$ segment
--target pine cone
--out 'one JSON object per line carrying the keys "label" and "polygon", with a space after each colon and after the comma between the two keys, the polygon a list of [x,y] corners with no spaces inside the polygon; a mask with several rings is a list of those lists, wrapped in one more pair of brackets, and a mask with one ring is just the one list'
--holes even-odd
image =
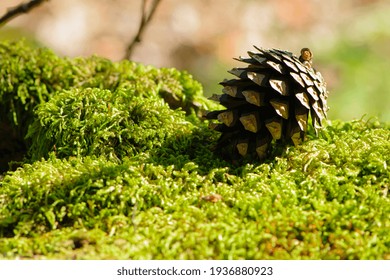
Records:
{"label": "pine cone", "polygon": [[238,79],[225,80],[219,84],[223,85],[222,95],[213,95],[210,99],[217,101],[227,109],[205,113],[206,119],[217,119],[219,123],[210,122],[210,128],[222,133],[217,143],[216,147],[223,155],[233,159],[243,156],[256,155],[261,159],[265,159],[270,150],[272,141],[288,144],[289,142],[298,145],[304,140],[308,126],[309,112],[316,134],[322,126],[328,109],[326,100],[328,96],[326,85],[321,74],[312,67],[312,52],[306,48],[302,49],[299,59],[290,52],[274,49],[267,50],[255,47],[258,52],[248,52],[249,58],[240,57],[236,60],[249,64],[246,68],[233,68],[229,73],[235,75]]}

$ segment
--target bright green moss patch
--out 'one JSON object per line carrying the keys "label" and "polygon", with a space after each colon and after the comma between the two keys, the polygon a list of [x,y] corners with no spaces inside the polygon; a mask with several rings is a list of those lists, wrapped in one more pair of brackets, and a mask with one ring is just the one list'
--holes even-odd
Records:
{"label": "bright green moss patch", "polygon": [[49,151],[54,151],[57,157],[63,158],[68,156],[107,155],[113,159],[120,159],[127,155],[133,155],[139,152],[154,149],[160,146],[166,139],[175,135],[179,137],[180,133],[189,133],[190,123],[184,120],[182,111],[172,111],[161,99],[154,97],[145,98],[133,95],[123,90],[119,90],[114,93],[108,90],[94,89],[89,88],[82,90],[74,90],[57,93],[53,98],[37,107],[35,119],[29,129],[26,139],[31,139],[30,153],[33,159],[39,159],[48,155]]}
{"label": "bright green moss patch", "polygon": [[[171,160],[144,154],[115,163],[103,158],[70,158],[61,160],[54,157],[27,165],[5,177],[1,189],[0,227],[2,238],[0,247],[4,258],[20,256],[27,258],[68,258],[199,259],[277,258],[288,259],[389,259],[390,229],[389,215],[390,206],[388,194],[389,180],[389,129],[358,121],[353,123],[334,123],[323,131],[318,139],[309,141],[300,147],[287,150],[282,156],[263,164],[245,164],[239,167],[213,166],[205,161],[206,170],[199,165],[201,155],[187,155],[193,159],[180,157],[185,151],[177,152],[177,164],[171,164]],[[216,203],[206,201],[201,197],[213,193],[219,193],[224,199]],[[188,134],[189,141],[195,136]]]}
{"label": "bright green moss patch", "polygon": [[[187,73],[165,68],[159,69],[127,61],[114,63],[104,58],[96,57],[68,59],[58,57],[49,50],[44,48],[35,49],[27,46],[24,42],[0,43],[0,172],[6,171],[11,160],[21,161],[27,150],[31,150],[28,158],[37,159],[55,149],[54,145],[59,144],[59,156],[76,154],[83,155],[101,153],[100,149],[111,150],[117,141],[121,141],[124,134],[129,135],[129,126],[132,122],[141,121],[134,128],[139,130],[130,137],[137,143],[129,143],[121,147],[127,151],[113,151],[113,157],[149,149],[151,145],[150,140],[156,135],[155,143],[165,138],[177,128],[178,123],[185,122],[181,116],[179,121],[176,117],[181,114],[167,109],[168,104],[171,109],[181,109],[191,116],[201,115],[202,111],[215,106],[203,96],[202,86]],[[80,133],[75,140],[66,147],[61,144]],[[145,142],[139,137],[144,127],[147,134]],[[25,137],[32,122],[35,122],[26,141]],[[105,130],[92,137],[91,133],[100,129]],[[168,123],[175,124],[175,129],[171,128]],[[33,114],[39,104],[38,114]]]}
{"label": "bright green moss patch", "polygon": [[124,90],[135,96],[141,96],[147,98],[161,96],[175,109],[181,107],[188,113],[204,108],[211,104],[203,97],[201,85],[185,72],[180,72],[174,69],[158,69],[128,61],[114,63],[104,58],[96,57],[70,59],[58,57],[49,50],[43,48],[35,49],[28,47],[22,42],[15,43],[0,43],[0,101],[2,106],[0,111],[1,115],[7,116],[15,125],[21,125],[31,117],[32,111],[36,105],[48,100],[53,93],[66,89],[75,88],[79,89],[90,88],[107,89],[111,91]]}
{"label": "bright green moss patch", "polygon": [[[317,137],[310,131],[306,142],[299,146],[276,151],[274,157],[264,162],[226,162],[213,153],[212,147],[219,135],[208,129],[207,124],[196,117],[200,109],[211,105],[201,96],[201,86],[187,74],[171,69],[156,69],[128,62],[114,63],[99,58],[79,59],[61,59],[47,51],[30,51],[30,55],[44,56],[50,65],[50,59],[69,65],[57,73],[53,68],[44,76],[70,75],[66,78],[45,80],[46,93],[41,91],[42,99],[29,81],[30,90],[23,100],[16,89],[24,83],[11,80],[8,91],[3,91],[0,101],[3,107],[11,108],[11,115],[3,111],[2,120],[8,126],[27,135],[26,145],[29,150],[21,167],[0,177],[0,258],[111,259],[390,259],[390,202],[389,195],[390,134],[389,125],[373,121],[331,122]],[[25,80],[42,80],[35,63],[26,64],[35,71],[26,72]],[[223,198],[212,203],[206,196],[217,194]],[[24,127],[18,120],[25,119],[28,126]],[[21,59],[15,51],[12,59]],[[18,112],[15,123],[12,112]],[[7,136],[0,134],[4,142]]]}

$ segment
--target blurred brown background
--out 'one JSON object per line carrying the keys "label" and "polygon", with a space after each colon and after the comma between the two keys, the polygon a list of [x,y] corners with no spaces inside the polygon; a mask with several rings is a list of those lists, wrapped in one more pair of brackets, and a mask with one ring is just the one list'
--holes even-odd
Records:
{"label": "blurred brown background", "polygon": [[[160,67],[175,67],[189,72],[203,84],[207,96],[220,91],[219,82],[230,75],[225,72],[239,63],[231,59],[254,49],[251,45],[289,50],[297,54],[302,47],[310,47],[314,53],[314,66],[321,71],[327,81],[330,93],[329,102],[330,108],[329,117],[347,120],[356,118],[376,116],[385,121],[390,121],[390,80],[388,72],[390,64],[390,0],[237,0],[161,0],[155,15],[145,31],[142,41],[134,50],[132,60]],[[124,57],[126,48],[136,34],[140,20],[142,0],[50,0],[28,13],[16,18],[0,29],[0,40],[26,37],[52,49],[58,54],[72,57],[96,54],[117,61]],[[4,14],[8,8],[19,4],[23,1],[3,0],[0,4],[0,14]]]}

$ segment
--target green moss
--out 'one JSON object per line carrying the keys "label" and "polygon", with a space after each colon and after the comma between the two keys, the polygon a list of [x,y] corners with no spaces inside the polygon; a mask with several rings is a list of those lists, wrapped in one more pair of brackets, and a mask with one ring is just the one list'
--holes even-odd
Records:
{"label": "green moss", "polygon": [[[0,152],[3,156],[0,160],[0,171],[6,170],[10,161],[21,160],[27,149],[31,151],[29,158],[36,159],[46,155],[48,151],[52,151],[55,145],[60,144],[60,157],[77,153],[83,155],[101,153],[93,147],[91,152],[86,150],[79,145],[90,145],[94,140],[96,145],[109,143],[106,152],[118,141],[122,141],[121,136],[124,132],[128,136],[130,123],[138,118],[143,124],[134,126],[139,128],[132,138],[136,143],[130,143],[124,148],[130,151],[113,151],[113,157],[119,157],[125,154],[131,154],[136,150],[145,150],[170,135],[164,135],[169,129],[174,130],[167,123],[176,124],[186,122],[183,118],[177,119],[180,113],[167,110],[166,102],[171,109],[183,109],[190,119],[215,105],[203,96],[201,85],[187,73],[165,68],[159,69],[127,61],[115,63],[101,57],[78,58],[72,59],[60,58],[46,48],[31,48],[24,42],[6,42],[0,44],[0,133],[9,137],[0,137]],[[90,137],[82,133],[92,133],[89,126],[96,124],[106,131]],[[63,138],[75,136],[79,131],[82,135],[77,136],[82,143],[65,143]],[[148,126],[148,135],[145,141],[140,140],[140,133],[144,125]],[[73,118],[72,105],[79,108],[78,122]],[[42,143],[32,143],[24,139],[32,122],[34,123],[28,134],[28,140],[42,141]],[[99,116],[93,115],[92,109],[95,105],[100,107]],[[103,120],[105,112],[115,119],[111,121]],[[65,115],[58,106],[63,106],[65,101],[67,105]],[[93,118],[90,123],[81,113]],[[92,106],[87,113],[84,106]],[[156,140],[151,144],[149,140],[156,136]],[[115,107],[109,114],[111,103]],[[38,114],[33,113],[39,104]],[[41,128],[50,124],[47,131]],[[162,115],[155,119],[160,110]],[[54,135],[62,138],[53,140]],[[53,132],[57,127],[61,131]],[[83,99],[77,95],[85,95]],[[151,110],[144,110],[149,106]],[[108,135],[115,134],[114,138]],[[63,96],[68,96],[62,101]],[[119,104],[120,99],[124,104]],[[121,123],[115,124],[120,119]],[[114,123],[112,127],[107,126]]]}
{"label": "green moss", "polygon": [[[250,259],[254,258],[279,259],[389,259],[389,221],[390,205],[388,196],[389,176],[389,141],[390,133],[388,129],[359,121],[351,123],[334,123],[323,131],[318,139],[308,141],[300,147],[287,150],[284,155],[264,164],[245,164],[241,166],[223,166],[222,162],[213,167],[205,161],[208,171],[201,167],[201,156],[169,148],[177,160],[173,165],[170,158],[144,154],[125,159],[119,164],[103,158],[71,158],[60,160],[55,157],[29,164],[5,177],[1,189],[2,204],[0,215],[1,245],[3,256],[12,258],[18,255],[26,257],[76,258],[195,259]],[[222,194],[223,200],[216,203],[205,201],[202,197],[212,193]],[[75,245],[75,236],[80,232],[84,232],[85,245]],[[189,142],[197,135],[191,134],[187,136]]]}
{"label": "green moss", "polygon": [[112,91],[125,90],[133,94],[144,97],[161,96],[175,100],[179,104],[172,104],[176,108],[181,107],[186,111],[204,109],[212,104],[203,97],[201,85],[191,77],[188,73],[166,68],[158,69],[128,61],[114,63],[104,58],[96,57],[70,59],[57,57],[51,50],[43,48],[31,48],[23,42],[6,42],[0,44],[0,99],[2,106],[1,115],[8,115],[16,125],[21,124],[23,120],[31,118],[31,114],[36,105],[48,100],[53,93],[66,89],[75,88],[79,89],[88,88],[94,88],[107,89]]}
{"label": "green moss", "polygon": [[30,128],[26,138],[31,140],[30,154],[33,160],[48,156],[49,151],[55,151],[56,156],[61,158],[70,156],[107,155],[113,159],[120,159],[127,155],[133,155],[139,152],[154,149],[162,145],[166,139],[172,137],[175,133],[177,137],[182,133],[189,133],[189,123],[184,121],[183,114],[179,111],[172,111],[162,100],[155,97],[144,98],[136,96],[128,91],[118,90],[114,93],[108,90],[94,89],[89,88],[82,90],[76,89],[59,93],[52,97],[49,101],[38,106],[36,110],[36,117]]}
{"label": "green moss", "polygon": [[[317,137],[310,131],[306,142],[299,146],[280,150],[264,163],[254,162],[229,163],[224,161],[211,151],[218,134],[207,128],[207,124],[196,118],[197,106],[190,106],[190,115],[186,117],[183,111],[169,108],[165,94],[171,92],[174,99],[182,104],[207,103],[201,95],[200,85],[187,75],[174,70],[161,70],[142,66],[129,62],[113,63],[98,58],[78,59],[80,74],[73,78],[73,84],[53,90],[29,109],[25,109],[20,115],[31,114],[28,138],[30,152],[22,167],[5,175],[0,181],[0,258],[101,259],[390,259],[390,203],[388,193],[389,184],[390,138],[389,124],[363,120],[348,122],[332,121]],[[84,64],[100,61],[101,76],[88,74]],[[212,194],[220,194],[222,199],[214,203],[204,198]],[[91,77],[82,83],[80,77]],[[22,104],[21,98],[13,101]],[[65,60],[72,64],[77,60]]]}

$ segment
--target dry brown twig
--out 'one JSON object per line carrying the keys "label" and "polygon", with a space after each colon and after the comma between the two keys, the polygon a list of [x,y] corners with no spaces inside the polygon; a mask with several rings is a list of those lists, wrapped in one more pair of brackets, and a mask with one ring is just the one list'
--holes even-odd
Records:
{"label": "dry brown twig", "polygon": [[[135,46],[137,43],[141,42],[141,39],[146,27],[150,22],[161,0],[150,0],[153,1],[149,6],[149,10],[147,4],[148,0],[142,0],[141,13],[141,19],[138,30],[135,36],[131,42],[127,47],[124,59],[130,59]],[[50,0],[32,0],[26,3],[22,3],[14,7],[8,9],[8,10],[4,15],[0,17],[0,26],[5,24],[14,18],[22,14],[28,13],[31,10],[39,6],[44,2]]]}
{"label": "dry brown twig", "polygon": [[141,12],[142,14],[140,24],[137,33],[130,44],[128,45],[124,59],[130,59],[133,51],[136,44],[140,42],[144,31],[146,27],[150,22],[153,16],[154,15],[158,5],[161,1],[162,0],[153,0],[153,2],[150,6],[150,7],[149,11],[147,8],[147,4],[148,0],[144,0],[142,1]]}
{"label": "dry brown twig", "polygon": [[40,5],[44,2],[50,0],[31,0],[31,1],[24,3],[22,3],[14,7],[8,9],[6,13],[2,16],[0,18],[0,26],[6,24],[7,22],[20,15],[23,14],[27,13],[34,8],[38,7]]}

